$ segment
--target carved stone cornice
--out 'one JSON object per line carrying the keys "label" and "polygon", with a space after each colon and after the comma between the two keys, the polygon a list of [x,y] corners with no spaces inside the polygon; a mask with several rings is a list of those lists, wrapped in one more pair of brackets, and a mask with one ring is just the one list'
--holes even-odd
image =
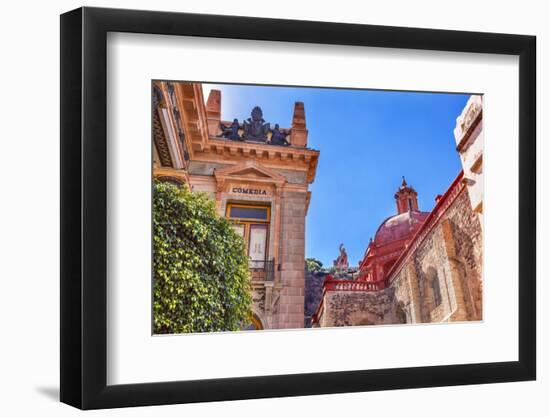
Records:
{"label": "carved stone cornice", "polygon": [[200,152],[195,152],[196,158],[201,159],[201,156],[214,155],[218,158],[222,157],[228,160],[238,160],[245,159],[249,161],[260,161],[264,160],[270,163],[280,163],[281,168],[290,169],[294,169],[298,167],[306,170],[309,184],[314,180],[320,152],[312,149],[299,148],[291,146],[277,146],[266,144],[232,141],[210,137],[206,147]]}
{"label": "carved stone cornice", "polygon": [[472,95],[460,116],[457,118],[456,125],[454,132],[455,139],[457,143],[457,151],[461,152],[469,146],[471,135],[477,126],[481,122],[483,113],[482,104],[482,98],[478,95]]}
{"label": "carved stone cornice", "polygon": [[154,107],[152,112],[152,116],[153,138],[157,151],[161,165],[167,167],[171,167],[173,164],[167,141],[162,124],[160,118],[159,114],[158,107]]}
{"label": "carved stone cornice", "polygon": [[195,83],[179,82],[174,84],[174,93],[175,105],[180,115],[182,121],[186,144],[191,158],[194,151],[203,149],[208,139],[208,129],[207,116],[203,98],[202,87],[201,83]]}
{"label": "carved stone cornice", "polygon": [[189,177],[186,171],[182,170],[175,170],[171,168],[156,168],[153,172],[153,178],[161,180],[172,180],[172,182],[176,182],[182,184],[189,184]]}

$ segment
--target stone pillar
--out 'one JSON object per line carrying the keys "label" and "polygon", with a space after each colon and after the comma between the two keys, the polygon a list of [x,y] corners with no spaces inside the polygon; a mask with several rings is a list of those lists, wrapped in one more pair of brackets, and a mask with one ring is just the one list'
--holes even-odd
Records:
{"label": "stone pillar", "polygon": [[422,305],[420,296],[418,276],[417,277],[415,266],[412,260],[407,264],[407,276],[410,298],[410,307],[411,319],[413,323],[418,323],[422,322]]}
{"label": "stone pillar", "polygon": [[275,200],[273,206],[275,217],[274,232],[275,238],[273,242],[273,247],[274,269],[275,278],[278,282],[280,279],[279,266],[281,262],[279,250],[280,245],[281,241],[281,191],[280,187],[276,187],[274,193],[275,191]]}
{"label": "stone pillar", "polygon": [[281,242],[285,242],[280,247],[279,252],[281,267],[280,277],[281,289],[277,314],[277,328],[304,328],[304,298],[305,276],[305,224],[306,192],[283,192],[281,208]]}
{"label": "stone pillar", "polygon": [[290,141],[291,145],[299,147],[306,147],[307,145],[308,130],[306,129],[306,125],[304,103],[300,102],[295,103],[291,130]]}
{"label": "stone pillar", "polygon": [[456,262],[456,251],[451,224],[449,220],[445,219],[441,224],[445,254],[447,260],[445,269],[450,277],[450,288],[447,286],[452,321],[463,321],[468,320],[468,312],[466,308],[461,276],[462,272],[460,271]]}
{"label": "stone pillar", "polygon": [[221,122],[221,90],[211,90],[206,104],[206,113],[207,117],[208,131],[209,135],[214,136],[221,134],[220,122]]}
{"label": "stone pillar", "polygon": [[265,322],[266,328],[272,328],[273,326],[272,312],[273,296],[273,282],[264,282],[265,292],[265,297],[264,312]]}

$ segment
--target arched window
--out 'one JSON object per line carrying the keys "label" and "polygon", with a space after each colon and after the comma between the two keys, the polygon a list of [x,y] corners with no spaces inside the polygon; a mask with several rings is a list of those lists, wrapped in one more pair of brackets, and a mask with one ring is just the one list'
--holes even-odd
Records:
{"label": "arched window", "polygon": [[440,305],[441,303],[441,293],[440,289],[439,280],[436,273],[435,277],[432,281],[432,290],[434,299],[434,303],[436,307]]}
{"label": "arched window", "polygon": [[427,282],[430,289],[431,295],[431,299],[433,302],[433,306],[434,308],[440,305],[442,300],[440,285],[438,274],[436,269],[432,267],[429,267],[426,274],[427,276]]}
{"label": "arched window", "polygon": [[401,301],[397,304],[396,309],[396,315],[397,323],[400,324],[404,324],[408,322],[408,315],[406,309],[403,302]]}
{"label": "arched window", "polygon": [[253,312],[250,318],[250,322],[244,326],[243,326],[242,330],[263,330],[264,328],[262,323],[259,317],[254,313]]}

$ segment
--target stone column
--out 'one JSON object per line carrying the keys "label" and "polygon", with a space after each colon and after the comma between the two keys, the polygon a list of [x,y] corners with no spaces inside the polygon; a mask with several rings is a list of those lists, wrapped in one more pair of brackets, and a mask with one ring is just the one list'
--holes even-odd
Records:
{"label": "stone column", "polygon": [[274,231],[275,237],[273,241],[273,247],[274,269],[275,278],[278,282],[280,279],[279,265],[280,263],[280,254],[281,230],[281,189],[278,185],[275,189],[275,200],[273,205],[273,209],[275,214],[274,225]]}
{"label": "stone column", "polygon": [[410,307],[411,319],[413,323],[418,323],[422,322],[422,305],[420,297],[419,285],[418,276],[417,277],[414,261],[410,260],[407,266],[407,277],[410,297]]}
{"label": "stone column", "polygon": [[220,126],[221,120],[221,90],[211,90],[209,94],[205,108],[207,117],[208,131],[210,135],[215,136],[219,135],[221,132]]}
{"label": "stone column", "polygon": [[450,306],[453,321],[463,321],[468,320],[468,312],[465,303],[464,294],[462,286],[461,272],[456,263],[456,251],[451,224],[449,220],[445,219],[441,224],[443,239],[443,244],[447,261],[446,264],[445,269],[450,278],[450,285],[448,289]]}
{"label": "stone column", "polygon": [[290,143],[294,146],[303,147],[307,146],[308,131],[306,127],[305,113],[304,104],[303,102],[296,102],[294,109],[292,123],[290,139]]}
{"label": "stone column", "polygon": [[265,298],[264,313],[266,328],[272,328],[273,326],[272,312],[273,294],[273,282],[268,282],[264,282],[265,292]]}
{"label": "stone column", "polygon": [[281,266],[280,281],[282,287],[279,300],[278,313],[278,328],[304,328],[304,297],[305,275],[305,222],[306,192],[283,192],[281,210],[281,244],[279,253]]}

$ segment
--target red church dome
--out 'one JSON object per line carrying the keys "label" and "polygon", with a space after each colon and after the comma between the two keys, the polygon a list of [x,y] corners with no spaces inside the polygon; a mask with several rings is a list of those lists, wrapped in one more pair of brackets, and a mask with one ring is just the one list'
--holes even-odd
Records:
{"label": "red church dome", "polygon": [[371,282],[384,283],[388,273],[409,242],[430,214],[429,212],[421,212],[418,208],[417,192],[403,179],[402,183],[395,195],[397,210],[397,214],[390,217],[383,221],[376,232],[373,240],[371,240],[364,257],[359,266],[360,271],[358,279]]}
{"label": "red church dome", "polygon": [[428,212],[412,211],[406,211],[406,212],[395,215],[388,218],[382,223],[375,234],[374,243],[377,246],[381,246],[396,241],[408,238],[413,235],[429,214]]}

